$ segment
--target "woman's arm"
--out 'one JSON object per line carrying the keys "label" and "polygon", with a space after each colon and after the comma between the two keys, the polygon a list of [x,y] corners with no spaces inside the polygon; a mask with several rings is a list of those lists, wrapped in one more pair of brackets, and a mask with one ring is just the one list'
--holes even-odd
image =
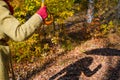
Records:
{"label": "woman's arm", "polygon": [[41,26],[42,22],[42,18],[39,14],[35,14],[27,21],[23,24],[20,24],[20,23],[15,17],[11,15],[9,10],[5,7],[1,7],[0,5],[0,31],[1,31],[7,35],[9,37],[15,41],[22,41],[26,39],[32,35],[37,28]]}

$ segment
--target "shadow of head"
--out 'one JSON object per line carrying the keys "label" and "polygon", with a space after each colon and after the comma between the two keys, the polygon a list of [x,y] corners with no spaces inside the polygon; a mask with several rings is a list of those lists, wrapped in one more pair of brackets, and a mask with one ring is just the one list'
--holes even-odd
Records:
{"label": "shadow of head", "polygon": [[77,61],[73,64],[71,65],[79,65],[79,67],[87,67],[91,65],[93,61],[93,58],[91,57],[87,57],[83,58]]}

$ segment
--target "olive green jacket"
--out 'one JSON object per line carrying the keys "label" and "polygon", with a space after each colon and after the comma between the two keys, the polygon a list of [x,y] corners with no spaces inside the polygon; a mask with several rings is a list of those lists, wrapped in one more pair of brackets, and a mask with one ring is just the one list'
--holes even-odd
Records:
{"label": "olive green jacket", "polygon": [[15,41],[22,41],[26,39],[32,35],[37,28],[41,26],[42,22],[42,18],[37,14],[34,14],[30,19],[23,24],[22,24],[12,15],[11,14],[7,5],[3,0],[0,0],[0,39],[6,38],[7,39],[8,37],[14,40]]}
{"label": "olive green jacket", "polygon": [[8,40],[9,38],[14,40],[15,41],[21,41],[25,40],[31,36],[35,31],[38,27],[40,27],[42,23],[42,19],[41,16],[37,15],[39,14],[34,14],[30,19],[23,24],[22,24],[10,13],[8,5],[2,0],[0,0],[0,80],[9,80],[8,72],[8,68],[9,58],[10,57],[9,52],[10,52],[9,50],[9,46],[3,45],[4,41],[3,43],[2,40]]}

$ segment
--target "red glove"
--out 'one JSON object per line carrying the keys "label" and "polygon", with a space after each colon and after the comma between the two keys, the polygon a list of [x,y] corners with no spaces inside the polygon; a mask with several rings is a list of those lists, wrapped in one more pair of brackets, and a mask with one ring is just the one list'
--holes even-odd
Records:
{"label": "red glove", "polygon": [[37,14],[41,16],[43,18],[41,19],[46,19],[48,15],[47,11],[47,7],[45,6],[41,7],[37,12]]}

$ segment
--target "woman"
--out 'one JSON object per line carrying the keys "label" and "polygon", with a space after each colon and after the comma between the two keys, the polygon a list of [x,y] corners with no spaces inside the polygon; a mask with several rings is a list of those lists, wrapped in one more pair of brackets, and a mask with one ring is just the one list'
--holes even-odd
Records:
{"label": "woman", "polygon": [[19,24],[21,23],[13,16],[12,17],[13,10],[11,6],[9,4],[8,0],[0,0],[0,80],[9,80],[8,71],[8,66],[10,55],[9,47],[6,43],[10,37],[12,39],[15,41],[21,41],[25,40],[31,36],[35,31],[38,27],[39,28],[42,23],[43,20],[48,17],[46,6],[41,7],[30,19],[23,24]]}

